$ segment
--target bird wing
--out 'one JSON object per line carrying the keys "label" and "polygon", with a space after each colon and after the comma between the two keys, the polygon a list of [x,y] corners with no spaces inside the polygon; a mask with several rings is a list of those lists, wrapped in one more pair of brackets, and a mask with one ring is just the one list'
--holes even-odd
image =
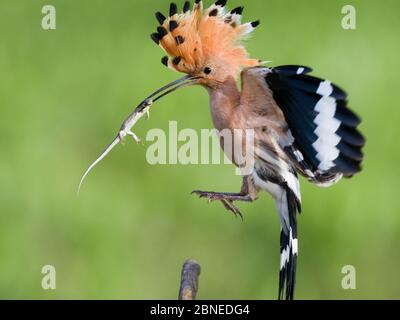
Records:
{"label": "bird wing", "polygon": [[[361,170],[360,166],[363,156],[361,149],[366,142],[357,129],[361,121],[352,111],[347,108],[347,96],[344,91],[329,81],[321,79],[308,75],[312,70],[303,66],[280,66],[272,68],[258,67],[245,69],[242,73],[242,105],[245,105],[260,116],[268,117],[272,116],[276,126],[282,129],[279,133],[281,146],[295,164],[298,171],[317,184],[324,186],[330,185],[344,176],[350,177]],[[283,131],[286,123],[287,131]]]}

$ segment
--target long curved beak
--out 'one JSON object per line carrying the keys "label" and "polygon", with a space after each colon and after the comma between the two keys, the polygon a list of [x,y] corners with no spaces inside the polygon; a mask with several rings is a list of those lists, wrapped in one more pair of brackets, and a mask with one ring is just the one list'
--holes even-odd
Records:
{"label": "long curved beak", "polygon": [[140,118],[144,115],[149,113],[150,106],[156,101],[169,94],[181,88],[193,85],[198,83],[199,77],[191,76],[192,75],[187,75],[170,83],[164,86],[156,91],[150,95],[139,104],[134,110],[123,122],[117,135],[111,143],[107,147],[103,152],[89,167],[85,172],[81,179],[79,184],[77,193],[79,194],[82,185],[86,177],[92,169],[108,155],[115,146],[124,140],[127,135],[131,136],[136,142],[140,142],[136,135],[131,131],[132,128]]}

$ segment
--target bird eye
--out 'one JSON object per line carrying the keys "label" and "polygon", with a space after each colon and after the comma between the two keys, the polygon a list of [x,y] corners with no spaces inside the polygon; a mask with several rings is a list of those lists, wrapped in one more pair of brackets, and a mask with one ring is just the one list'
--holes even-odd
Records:
{"label": "bird eye", "polygon": [[206,67],[204,70],[204,73],[208,75],[208,73],[209,75],[212,71],[210,67]]}

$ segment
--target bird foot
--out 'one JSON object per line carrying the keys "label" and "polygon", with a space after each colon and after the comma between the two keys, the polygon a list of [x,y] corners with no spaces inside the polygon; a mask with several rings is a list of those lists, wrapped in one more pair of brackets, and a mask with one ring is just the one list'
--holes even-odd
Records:
{"label": "bird foot", "polygon": [[221,201],[221,202],[227,210],[232,212],[235,216],[239,216],[243,221],[243,217],[240,211],[233,203],[235,201],[250,201],[248,197],[249,196],[241,195],[242,194],[227,193],[211,192],[205,191],[196,190],[191,192],[194,194],[198,195],[201,198],[206,198],[209,202],[214,201]]}

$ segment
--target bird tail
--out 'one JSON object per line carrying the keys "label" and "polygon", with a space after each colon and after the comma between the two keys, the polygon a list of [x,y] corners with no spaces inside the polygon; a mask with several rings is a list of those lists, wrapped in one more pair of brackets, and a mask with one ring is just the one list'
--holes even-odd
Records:
{"label": "bird tail", "polygon": [[[288,216],[287,223],[284,224],[281,229],[280,242],[280,251],[281,257],[280,264],[279,287],[279,293],[278,298],[279,300],[283,299],[285,291],[286,291],[285,299],[288,300],[293,300],[294,296],[296,277],[296,268],[298,252],[297,225],[297,220],[296,216],[298,211],[300,212],[300,206],[294,194],[290,190],[286,190],[286,199],[282,199],[281,205],[287,205],[287,212]],[[285,283],[286,285],[286,290],[285,289]]]}

